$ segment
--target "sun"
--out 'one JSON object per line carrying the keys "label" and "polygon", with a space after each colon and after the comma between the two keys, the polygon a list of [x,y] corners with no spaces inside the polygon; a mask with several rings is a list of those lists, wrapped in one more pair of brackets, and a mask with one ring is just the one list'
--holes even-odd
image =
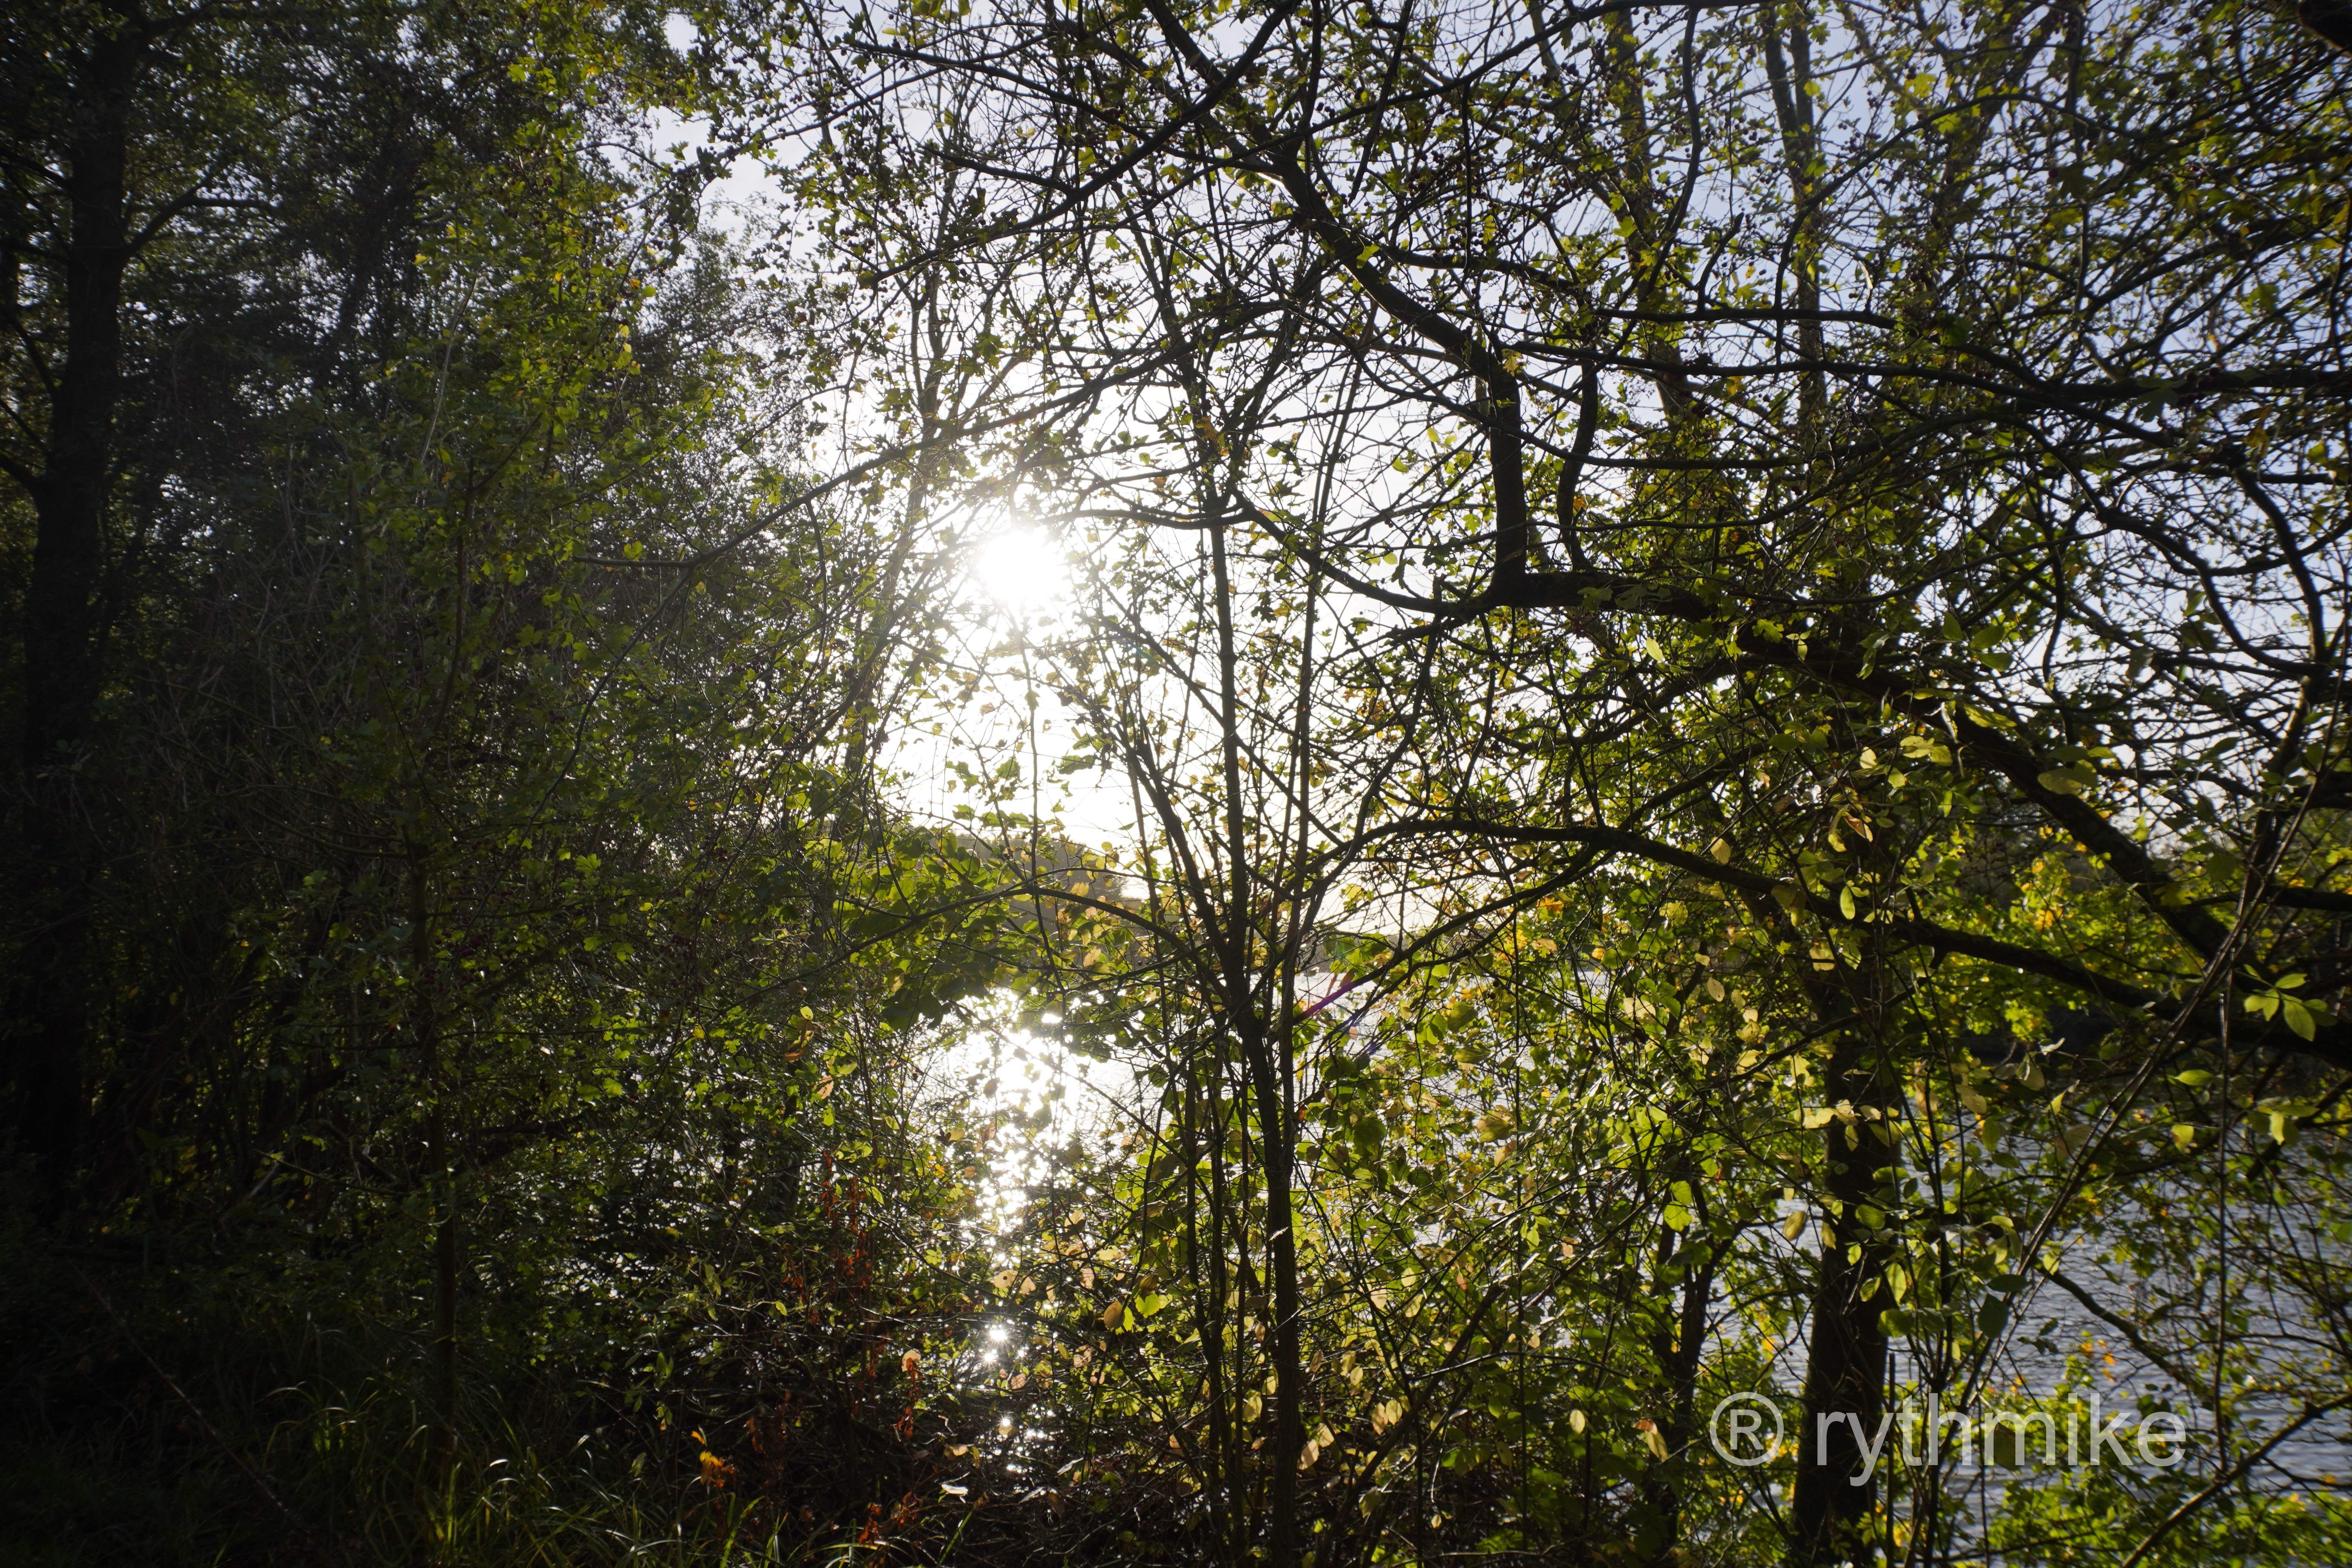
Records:
{"label": "sun", "polygon": [[991,600],[1007,611],[1028,612],[1043,608],[1064,595],[1068,586],[1069,565],[1057,542],[1043,529],[1013,524],[978,542],[971,553],[969,570],[971,579]]}

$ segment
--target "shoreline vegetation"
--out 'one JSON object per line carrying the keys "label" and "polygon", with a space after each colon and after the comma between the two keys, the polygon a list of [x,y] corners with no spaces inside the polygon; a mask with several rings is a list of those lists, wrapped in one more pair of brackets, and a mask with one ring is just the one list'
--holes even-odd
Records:
{"label": "shoreline vegetation", "polygon": [[2338,6],[2275,0],[1640,3],[1425,0],[531,0],[16,3],[0,35],[0,1558],[11,1563],[1479,1568],[2168,1568],[2352,1562],[2352,74]]}

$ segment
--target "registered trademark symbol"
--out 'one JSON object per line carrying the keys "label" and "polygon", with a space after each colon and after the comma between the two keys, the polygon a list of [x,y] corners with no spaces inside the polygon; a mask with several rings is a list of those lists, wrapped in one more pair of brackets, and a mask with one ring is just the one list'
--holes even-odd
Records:
{"label": "registered trademark symbol", "polygon": [[1711,1445],[1717,1456],[1732,1465],[1749,1468],[1766,1462],[1780,1449],[1784,1435],[1782,1417],[1777,1404],[1768,1396],[1753,1393],[1737,1393],[1718,1402],[1710,1416],[1709,1434]]}

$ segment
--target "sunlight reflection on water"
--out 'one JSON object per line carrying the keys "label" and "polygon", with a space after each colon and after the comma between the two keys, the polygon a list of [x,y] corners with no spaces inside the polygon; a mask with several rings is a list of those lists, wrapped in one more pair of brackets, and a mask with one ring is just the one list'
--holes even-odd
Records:
{"label": "sunlight reflection on water", "polygon": [[1020,1026],[1020,1000],[1009,992],[998,992],[968,1006],[963,1035],[940,1052],[934,1080],[935,1090],[960,1107],[968,1125],[993,1130],[981,1182],[980,1210],[992,1235],[1003,1236],[1017,1223],[1033,1187],[1045,1176],[1055,1149],[1102,1142],[1134,1117],[1138,1081],[1133,1070],[1119,1062],[1097,1060],[1066,1049],[1053,1038]]}

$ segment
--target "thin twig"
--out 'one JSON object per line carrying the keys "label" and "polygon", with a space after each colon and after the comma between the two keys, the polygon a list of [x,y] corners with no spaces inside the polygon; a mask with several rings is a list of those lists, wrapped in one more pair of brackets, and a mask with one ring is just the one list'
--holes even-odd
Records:
{"label": "thin twig", "polygon": [[2184,1518],[2234,1483],[2293,1434],[2316,1419],[2352,1404],[2352,1394],[2347,1394],[2319,1405],[2306,1405],[2302,1415],[2275,1433],[2260,1447],[2246,1454],[2222,1475],[2176,1508],[2118,1564],[2118,1568],[2135,1568]]}

